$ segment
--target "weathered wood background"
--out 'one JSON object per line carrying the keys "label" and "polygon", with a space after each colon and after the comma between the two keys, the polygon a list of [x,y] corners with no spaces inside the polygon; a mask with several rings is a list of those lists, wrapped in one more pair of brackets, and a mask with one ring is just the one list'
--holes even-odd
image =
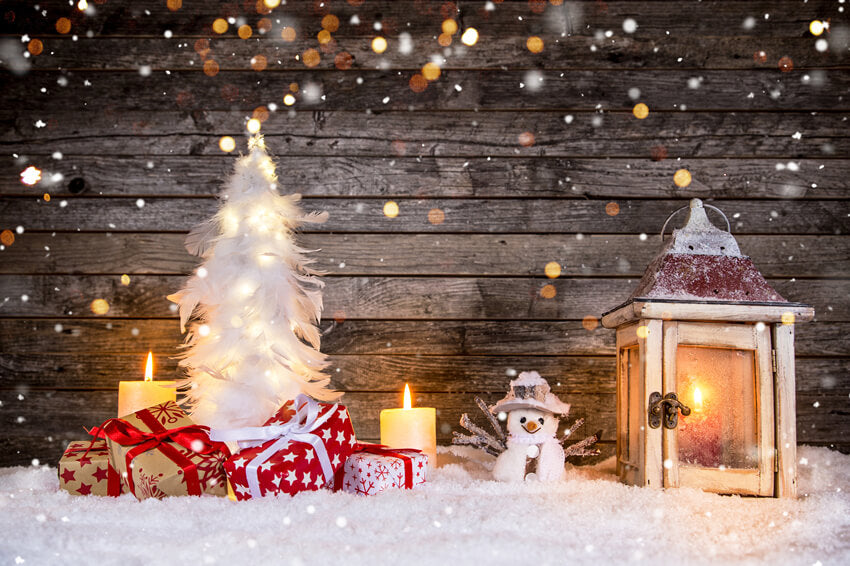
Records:
{"label": "weathered wood background", "polygon": [[[815,305],[816,322],[798,327],[798,429],[801,442],[850,450],[850,203],[848,199],[850,87],[847,3],[816,1],[577,1],[561,2],[291,1],[263,15],[255,2],[89,0],[91,14],[58,1],[2,3],[0,226],[15,238],[0,254],[0,465],[56,462],[64,442],[115,413],[117,380],[140,378],[145,352],[155,351],[158,377],[171,377],[180,329],[164,295],[177,290],[196,262],[181,247],[185,232],[216,209],[214,196],[235,161],[217,147],[221,135],[232,135],[244,148],[244,124],[258,106],[276,107],[262,126],[286,190],[304,193],[306,209],[330,211],[329,223],[302,236],[328,271],[324,350],[332,356],[334,384],[344,390],[360,437],[376,440],[380,408],[398,405],[404,381],[413,384],[417,404],[437,407],[440,442],[447,442],[461,412],[473,409],[472,395],[500,398],[512,372],[536,368],[588,421],[588,430],[602,429],[604,453],[611,454],[615,423],[614,336],[591,319],[625,299],[660,244],[658,233],[667,215],[697,195],[728,213],[742,248],[786,298]],[[477,46],[463,47],[456,33],[449,49],[437,45],[442,21],[449,16],[481,32]],[[434,55],[443,74],[422,93],[412,92],[408,80]],[[326,13],[341,21],[331,44],[322,48],[316,39]],[[808,26],[811,19],[829,20],[826,51],[819,50]],[[44,179],[33,188],[19,183],[19,173],[30,164],[42,168]],[[693,173],[691,186],[677,188],[672,174],[682,167]],[[304,66],[300,54],[316,48],[322,59],[315,69]],[[378,33],[389,39],[389,49],[379,56],[369,46]],[[217,17],[236,18],[222,36],[210,30]],[[110,312],[96,317],[89,308],[95,298],[108,300]],[[525,47],[532,34],[543,38],[545,49],[536,55]],[[543,267],[552,260],[563,267],[559,278],[547,280]],[[630,110],[639,101],[650,106],[649,117],[638,121]],[[399,203],[399,217],[387,218],[381,210],[388,199]],[[293,108],[282,105],[292,82],[299,84]],[[32,38],[43,42],[40,54],[23,58]],[[283,25],[297,30],[294,43],[280,39]],[[202,72],[205,58],[218,62],[215,77]],[[60,16],[71,20],[70,33],[57,33]],[[252,70],[251,59],[265,55],[266,70]],[[251,25],[251,39],[237,37],[239,24]],[[409,34],[413,51],[401,53],[402,33]],[[634,34],[623,31],[626,18],[638,23]],[[540,295],[546,284],[555,286],[554,298]],[[442,223],[428,221],[435,208],[442,212]]]}

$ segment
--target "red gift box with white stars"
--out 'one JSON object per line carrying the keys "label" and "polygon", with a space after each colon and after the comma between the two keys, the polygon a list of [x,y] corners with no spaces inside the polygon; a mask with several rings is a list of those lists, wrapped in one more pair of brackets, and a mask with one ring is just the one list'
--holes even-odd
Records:
{"label": "red gift box with white stars", "polygon": [[357,446],[357,450],[349,456],[344,465],[337,473],[335,489],[359,495],[373,495],[389,489],[411,489],[426,482],[428,469],[428,456],[419,450],[389,448],[379,445],[362,444]]}
{"label": "red gift box with white stars", "polygon": [[[340,404],[318,403],[320,420],[329,413],[327,420],[311,433],[324,445],[331,468],[331,476],[328,480],[318,457],[316,447],[307,442],[292,440],[282,443],[283,447],[272,454],[270,458],[261,463],[255,462],[260,495],[264,497],[285,494],[293,495],[303,491],[313,491],[333,486],[333,474],[345,464],[347,457],[353,452],[356,441],[354,430],[346,407]],[[252,498],[248,480],[249,469],[252,462],[280,439],[272,439],[250,448],[243,449],[226,461],[224,467],[237,501]],[[293,408],[294,401],[289,401],[263,426],[284,425],[295,415]]]}
{"label": "red gift box with white stars", "polygon": [[59,478],[60,488],[74,495],[117,496],[127,492],[127,488],[123,483],[118,473],[109,462],[107,444],[102,440],[93,441],[73,441],[69,444],[59,462]]}

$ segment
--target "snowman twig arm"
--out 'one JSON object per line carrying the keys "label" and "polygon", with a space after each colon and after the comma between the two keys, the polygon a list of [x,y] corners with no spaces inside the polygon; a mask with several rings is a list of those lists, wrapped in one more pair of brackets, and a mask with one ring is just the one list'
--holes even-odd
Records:
{"label": "snowman twig arm", "polygon": [[495,433],[496,438],[503,443],[506,441],[506,435],[496,417],[491,413],[486,404],[480,397],[476,396],[474,400],[479,409],[485,414],[489,422]]}
{"label": "snowman twig arm", "polygon": [[599,449],[589,449],[589,447],[596,443],[599,437],[595,434],[587,438],[570,446],[565,448],[565,457],[576,456],[584,456],[599,455]]}
{"label": "snowman twig arm", "polygon": [[473,437],[480,438],[483,444],[500,453],[504,451],[506,447],[504,443],[473,422],[465,412],[461,417],[460,421],[460,425],[472,433]]}
{"label": "snowman twig arm", "polygon": [[574,432],[584,424],[585,421],[584,417],[576,420],[570,428],[566,431],[565,431],[563,436],[560,441],[561,444],[563,444],[571,437]]}
{"label": "snowman twig arm", "polygon": [[501,450],[497,450],[490,446],[484,439],[479,436],[466,435],[454,431],[453,434],[452,444],[457,445],[470,445],[477,449],[480,449],[493,456],[498,456],[501,452]]}

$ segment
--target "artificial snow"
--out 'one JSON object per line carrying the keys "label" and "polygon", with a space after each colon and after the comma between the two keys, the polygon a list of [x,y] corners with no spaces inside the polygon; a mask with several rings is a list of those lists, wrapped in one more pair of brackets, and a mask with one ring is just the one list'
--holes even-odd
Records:
{"label": "artificial snow", "polygon": [[[117,498],[72,496],[59,489],[56,468],[0,468],[0,564],[294,564],[436,564],[512,564],[516,565],[641,563],[656,564],[850,564],[850,457],[825,448],[799,447],[799,500],[788,500],[715,495],[694,489],[658,490],[625,486],[615,481],[612,458],[596,467],[570,468],[567,481],[556,484],[502,484],[488,479],[493,458],[474,451],[457,447],[440,449],[440,466],[426,485],[411,491],[393,491],[370,497],[325,491],[239,502],[213,497],[181,497],[137,502],[130,494]],[[456,457],[460,454],[473,456],[468,460]]]}

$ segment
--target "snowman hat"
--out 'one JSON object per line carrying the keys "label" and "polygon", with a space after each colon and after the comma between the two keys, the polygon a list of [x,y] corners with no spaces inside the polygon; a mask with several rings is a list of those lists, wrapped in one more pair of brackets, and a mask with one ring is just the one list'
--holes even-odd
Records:
{"label": "snowman hat", "polygon": [[549,383],[535,371],[521,373],[518,378],[510,382],[510,390],[505,397],[489,408],[490,412],[494,414],[520,409],[533,409],[558,415],[567,415],[570,409],[570,405],[561,401],[555,394],[551,393]]}

